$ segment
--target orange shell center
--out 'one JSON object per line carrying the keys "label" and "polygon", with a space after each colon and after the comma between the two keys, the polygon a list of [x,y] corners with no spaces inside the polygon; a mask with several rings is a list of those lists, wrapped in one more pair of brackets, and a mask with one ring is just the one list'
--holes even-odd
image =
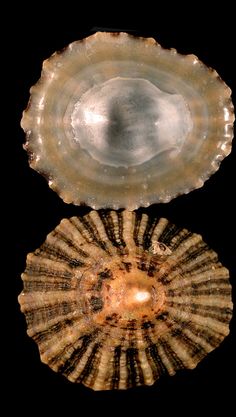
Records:
{"label": "orange shell center", "polygon": [[121,322],[133,320],[140,322],[147,320],[152,320],[164,307],[165,299],[164,286],[154,277],[149,277],[145,271],[143,271],[132,265],[129,271],[118,268],[117,265],[113,265],[112,267],[98,274],[97,282],[94,282],[88,274],[85,278],[84,285],[86,281],[86,294],[85,301],[87,314],[92,316],[93,320],[98,324],[103,324],[106,322],[116,325]]}

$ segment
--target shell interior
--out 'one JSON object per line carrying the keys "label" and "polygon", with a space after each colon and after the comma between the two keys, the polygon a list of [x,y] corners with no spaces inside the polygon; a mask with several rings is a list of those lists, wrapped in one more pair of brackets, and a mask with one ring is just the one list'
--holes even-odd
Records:
{"label": "shell interior", "polygon": [[48,237],[41,247],[28,255],[26,269],[22,276],[24,288],[19,297],[21,309],[27,319],[28,333],[38,344],[41,360],[54,370],[63,374],[72,382],[80,382],[95,390],[124,389],[141,385],[151,385],[163,374],[175,374],[179,369],[195,367],[201,359],[218,346],[229,333],[229,324],[232,314],[231,289],[228,270],[218,261],[217,254],[204,243],[201,236],[175,226],[167,220],[149,217],[145,214],[126,211],[91,211],[88,215],[63,220]]}
{"label": "shell interior", "polygon": [[167,51],[152,39],[136,38],[124,33],[115,34],[99,32],[81,41],[73,42],[60,53],[56,53],[43,63],[41,79],[31,90],[30,103],[22,118],[22,126],[26,133],[27,140],[25,147],[30,155],[30,166],[47,177],[51,188],[58,192],[65,202],[77,204],[84,203],[94,208],[125,208],[132,209],[158,202],[168,202],[174,197],[202,186],[205,180],[218,169],[220,161],[231,152],[233,108],[230,96],[231,92],[215,71],[206,67],[195,55],[180,55],[173,49]]}

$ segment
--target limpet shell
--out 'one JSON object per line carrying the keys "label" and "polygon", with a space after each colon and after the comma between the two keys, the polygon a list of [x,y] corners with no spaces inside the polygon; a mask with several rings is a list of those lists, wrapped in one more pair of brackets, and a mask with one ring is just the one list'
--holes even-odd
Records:
{"label": "limpet shell", "polygon": [[125,211],[91,211],[87,216],[64,219],[48,237],[41,247],[28,255],[26,269],[22,276],[25,287],[18,298],[28,326],[28,334],[38,344],[41,360],[73,382],[80,382],[95,390],[124,389],[141,385],[151,385],[163,374],[173,375],[181,368],[195,368],[201,359],[218,346],[229,333],[229,324],[232,314],[231,289],[228,270],[218,261],[217,254],[204,243],[201,236],[178,227],[163,218],[159,219],[140,213]]}
{"label": "limpet shell", "polygon": [[154,39],[136,38],[125,33],[103,33],[99,32],[81,41],[73,42],[60,53],[56,53],[43,63],[42,75],[38,83],[32,87],[29,105],[22,118],[22,126],[26,133],[25,149],[29,152],[30,166],[47,178],[52,189],[58,192],[65,202],[77,204],[85,203],[93,208],[124,208],[133,209],[154,203],[167,202],[179,195],[200,187],[217,170],[222,159],[231,152],[233,109],[230,97],[231,91],[214,70],[208,68],[194,55],[180,55],[174,49],[164,50]]}

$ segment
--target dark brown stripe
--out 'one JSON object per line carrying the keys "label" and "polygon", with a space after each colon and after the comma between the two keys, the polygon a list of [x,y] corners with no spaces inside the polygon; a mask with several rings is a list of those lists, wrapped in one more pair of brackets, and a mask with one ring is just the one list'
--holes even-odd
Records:
{"label": "dark brown stripe", "polygon": [[114,351],[113,364],[112,382],[112,389],[118,389],[119,385],[120,373],[120,362],[121,350],[121,346],[117,346]]}
{"label": "dark brown stripe", "polygon": [[[216,266],[218,268],[223,266],[219,263],[216,263],[214,258],[212,261],[209,257],[206,261],[202,261],[200,258],[199,262],[196,265],[186,272],[185,273],[185,269],[188,269],[188,264],[192,262],[191,261],[196,259],[199,254],[200,256],[200,251],[203,252],[207,249],[201,248],[203,249],[198,250],[194,253],[195,252],[186,252],[186,255],[181,257],[181,261],[180,261],[176,264],[172,265],[172,266],[168,271],[167,273],[163,273],[161,277],[158,279],[164,284],[168,284],[170,281],[169,277],[170,273],[176,272],[177,273],[183,274],[187,277],[188,276],[193,276],[193,272],[197,274],[200,268],[200,272],[204,272],[210,270],[212,265]],[[212,253],[211,249],[207,252]],[[203,266],[205,266],[204,270]]]}
{"label": "dark brown stripe", "polygon": [[137,268],[143,271],[148,271],[149,267],[149,260],[145,254],[143,254],[143,256],[139,258],[139,260],[137,264]]}
{"label": "dark brown stripe", "polygon": [[[187,270],[186,274],[192,273],[191,274],[192,276],[195,272],[197,274],[199,270],[202,273],[212,269],[212,267],[213,265],[215,270],[220,268],[222,267],[221,263],[217,262],[218,256],[217,258],[217,254],[213,259],[209,257],[207,257],[207,253],[212,254],[212,252],[213,251],[209,250],[204,254],[204,259],[198,258],[196,263],[190,267],[192,268],[190,269],[187,268]],[[186,262],[185,265],[188,266],[188,263],[190,262]],[[182,270],[186,268],[181,267]]]}
{"label": "dark brown stripe", "polygon": [[91,309],[92,307],[92,312],[97,313],[97,312],[102,310],[103,306],[103,302],[102,298],[98,297],[92,296],[89,301],[90,301]]}
{"label": "dark brown stripe", "polygon": [[185,327],[188,327],[191,332],[195,335],[202,338],[203,339],[208,342],[211,346],[216,347],[218,346],[225,337],[226,336],[217,331],[213,329],[213,330],[209,328],[205,329],[204,328],[200,328],[191,323],[190,323]]}
{"label": "dark brown stripe", "polygon": [[114,227],[112,219],[107,211],[103,210],[100,210],[98,213],[103,224],[108,238],[113,245],[114,246],[118,248],[119,248],[120,245],[118,241],[117,243],[116,237],[114,233]]}
{"label": "dark brown stripe", "polygon": [[137,247],[141,245],[140,244],[138,238],[139,230],[142,217],[142,214],[139,212],[135,212],[135,221],[133,234],[133,238],[135,243]]}
{"label": "dark brown stripe", "polygon": [[212,318],[224,323],[229,321],[232,316],[232,310],[229,308],[222,307],[216,306],[206,306],[199,304],[195,303],[189,304],[179,303],[172,301],[167,301],[166,304],[172,307],[180,309],[183,311],[189,312],[189,313],[198,315],[202,317],[207,317]]}
{"label": "dark brown stripe", "polygon": [[202,241],[201,241],[193,246],[191,246],[184,254],[182,259],[181,257],[181,263],[187,263],[192,260],[195,259],[203,253],[207,251],[210,248]]}
{"label": "dark brown stripe", "polygon": [[171,281],[170,276],[169,278],[169,273],[173,271],[171,270],[166,273],[162,273],[160,277],[159,276],[158,281],[160,281],[164,286],[168,285]]}
{"label": "dark brown stripe", "polygon": [[144,252],[137,260],[137,268],[141,270],[142,271],[146,271],[146,273],[149,269],[150,265],[151,257]]}
{"label": "dark brown stripe", "polygon": [[[221,268],[223,268],[222,267],[221,263],[216,262],[216,258],[211,260],[210,257],[208,257],[204,259],[204,260],[200,258],[197,259],[197,261],[193,267],[192,265],[190,270],[188,267],[188,263],[191,263],[189,262],[185,262],[185,266],[187,266],[187,271],[182,273],[185,273],[183,274],[194,276],[194,275],[203,274],[203,273],[211,270],[212,272],[212,266],[214,266],[214,270]],[[183,270],[186,269],[182,267],[181,269]]]}
{"label": "dark brown stripe", "polygon": [[53,319],[58,316],[65,315],[66,315],[78,309],[78,307],[77,303],[73,302],[67,303],[69,302],[63,302],[59,304],[49,305],[40,308],[36,308],[31,310],[24,313],[25,314],[28,327],[32,327],[40,323],[45,322],[46,322]]}
{"label": "dark brown stripe", "polygon": [[61,291],[66,291],[71,290],[71,282],[66,280],[53,282],[49,281],[37,281],[31,280],[33,281],[24,281],[24,292],[40,292]]}
{"label": "dark brown stripe", "polygon": [[132,263],[130,262],[126,262],[122,261],[121,264],[121,270],[124,270],[125,269],[127,273],[131,272],[132,268]]}
{"label": "dark brown stripe", "polygon": [[87,360],[86,364],[78,378],[77,377],[76,382],[81,382],[86,380],[88,376],[92,373],[93,375],[93,381],[95,381],[99,368],[97,365],[98,365],[99,359],[97,355],[98,350],[102,350],[102,346],[98,343],[96,343],[93,348],[91,353]]}
{"label": "dark brown stripe", "polygon": [[[221,294],[221,290],[220,287],[226,285],[224,277],[220,278],[210,278],[210,281],[206,280],[199,282],[193,283],[195,282],[191,282],[191,278],[192,276],[190,273],[189,276],[190,281],[184,285],[182,285],[179,287],[173,289],[169,289],[167,293],[167,295],[173,295],[182,294],[188,291],[195,290],[200,291],[205,290],[204,286],[208,285],[209,288],[206,290],[211,290],[212,291],[213,289],[217,290],[217,288],[219,288]],[[211,287],[213,283],[220,286],[218,287]]]}
{"label": "dark brown stripe", "polygon": [[[186,265],[193,260],[194,260],[203,253],[208,251],[208,249],[211,254],[212,252],[208,247],[203,241],[202,241],[195,245],[190,247],[186,252],[182,254],[181,261],[174,265],[172,267],[168,272],[169,273],[171,272],[184,270],[184,266]],[[202,260],[201,260],[199,264],[201,266],[203,265]],[[198,269],[195,265],[196,270]],[[210,261],[209,264],[210,266]]]}
{"label": "dark brown stripe", "polygon": [[[90,344],[93,342],[97,335],[96,331],[86,335],[80,337],[78,341],[79,347],[75,348],[74,348],[73,352],[69,358],[61,365],[59,366],[58,371],[66,375],[67,377],[75,368],[75,367],[83,356],[87,350]],[[62,352],[53,358],[53,360],[49,363],[55,363],[63,358],[64,354],[73,346],[69,343],[63,350]]]}
{"label": "dark brown stripe", "polygon": [[101,238],[98,232],[96,225],[90,215],[89,214],[83,217],[80,217],[80,220],[84,227],[89,233],[95,243],[108,254],[110,255],[110,253],[106,243]]}
{"label": "dark brown stripe", "polygon": [[207,352],[200,344],[195,342],[188,337],[185,333],[183,333],[181,328],[179,327],[180,328],[176,328],[171,331],[171,335],[172,337],[177,339],[180,340],[181,343],[184,344],[189,352],[190,357],[192,357],[192,358],[196,356],[200,359],[199,360],[203,357],[206,356]]}
{"label": "dark brown stripe", "polygon": [[106,233],[110,241],[118,250],[118,251],[122,253],[126,245],[122,237],[122,232],[120,229],[120,220],[117,212],[118,230],[118,240],[116,235],[114,232],[114,225],[113,220],[110,214],[110,211],[102,210],[98,211],[99,214],[102,222],[105,228]]}
{"label": "dark brown stripe", "polygon": [[114,280],[113,275],[110,269],[106,268],[105,270],[98,273],[97,276],[97,280],[96,285],[95,283],[93,287],[94,291],[96,291],[100,292],[103,284],[104,280]]}
{"label": "dark brown stripe", "polygon": [[127,249],[125,241],[123,237],[123,232],[124,228],[123,223],[124,222],[123,217],[123,211],[118,211],[117,214],[118,218],[119,232],[119,239],[121,242],[121,246],[124,248],[126,248],[126,252],[127,254]]}
{"label": "dark brown stripe", "polygon": [[84,265],[84,261],[83,263],[80,259],[73,258],[71,257],[60,249],[58,249],[54,246],[46,242],[39,248],[41,249],[36,250],[34,254],[49,259],[55,260],[59,262],[65,262],[72,268]]}
{"label": "dark brown stripe", "polygon": [[145,330],[146,329],[155,327],[155,325],[150,321],[144,321],[143,323],[142,321],[141,328]]}
{"label": "dark brown stripe", "polygon": [[209,288],[204,290],[204,289],[201,290],[189,288],[188,290],[175,292],[174,290],[169,290],[167,294],[169,296],[173,296],[173,297],[181,295],[196,296],[208,295],[212,296],[214,295],[218,296],[219,295],[226,296],[230,296],[231,294],[231,289],[229,288],[222,288],[209,287]]}
{"label": "dark brown stripe", "polygon": [[176,352],[174,352],[168,342],[160,338],[158,341],[158,345],[160,345],[163,349],[167,357],[173,366],[175,371],[179,369],[184,369],[185,367],[182,361],[178,356]]}
{"label": "dark brown stripe", "polygon": [[160,261],[160,258],[156,256],[153,256],[150,260],[148,268],[148,276],[152,277],[155,276],[156,273],[159,272],[160,266],[162,263],[162,261]]}
{"label": "dark brown stripe", "polygon": [[[64,233],[60,228],[60,224],[52,233],[53,236],[58,237],[59,237],[59,239],[65,242],[68,246],[69,247],[73,249],[83,258],[88,258],[89,256],[89,254],[77,246],[73,240],[73,238],[71,238],[70,240],[69,235],[65,234]],[[68,219],[69,223],[70,223],[75,227],[74,223],[73,223],[72,219]]]}
{"label": "dark brown stripe", "polygon": [[[82,223],[81,228],[73,218],[70,219],[71,222],[81,234],[83,237],[87,242],[87,243],[91,244],[91,240],[98,246],[109,254],[110,254],[105,243],[101,240],[96,228],[91,218],[88,218],[89,215],[83,217],[79,217],[80,222]],[[87,238],[84,232],[84,229],[89,233],[90,237],[90,239]]]}
{"label": "dark brown stripe", "polygon": [[155,316],[156,320],[166,321],[169,315],[170,314],[166,311],[163,311],[161,312]]}
{"label": "dark brown stripe", "polygon": [[209,328],[206,329],[200,326],[198,326],[194,325],[194,323],[182,320],[177,317],[173,315],[172,316],[173,318],[178,325],[183,328],[187,329],[196,336],[201,338],[207,342],[213,347],[217,347],[225,336],[226,335],[224,335]]}
{"label": "dark brown stripe", "polygon": [[146,355],[148,359],[149,365],[151,366],[154,378],[155,379],[159,378],[159,377],[167,372],[166,369],[166,368],[161,359],[159,355],[158,350],[156,344],[153,344],[150,338],[150,344],[145,350]]}
{"label": "dark brown stripe", "polygon": [[108,280],[113,279],[113,275],[111,270],[107,268],[104,269],[104,270],[98,273],[98,277],[103,280],[107,279]]}
{"label": "dark brown stripe", "polygon": [[[168,245],[172,251],[172,252],[178,248],[182,243],[190,238],[193,234],[193,233],[187,230],[184,230],[180,228],[176,227],[176,231],[175,235],[172,236],[171,239],[167,238],[166,240],[167,242],[169,241]],[[173,242],[174,237],[176,240]]]}
{"label": "dark brown stripe", "polygon": [[[181,230],[182,229],[178,227],[173,224],[169,223],[167,225],[161,234],[158,239],[159,242],[163,243],[168,246],[171,244],[172,239],[178,235]],[[177,241],[177,245],[176,248],[180,243],[181,241],[185,239],[185,237],[181,238]]]}
{"label": "dark brown stripe", "polygon": [[144,383],[144,380],[140,362],[138,354],[138,349],[136,348],[128,348],[126,351],[126,362],[128,373],[127,384],[127,388],[136,386]]}
{"label": "dark brown stripe", "polygon": [[34,338],[35,342],[40,344],[41,343],[51,338],[54,334],[58,333],[66,327],[70,327],[74,325],[74,324],[78,319],[79,318],[75,318],[71,319],[66,319],[57,323],[56,323],[49,327],[45,330],[37,333],[33,335],[33,340]]}
{"label": "dark brown stripe", "polygon": [[25,272],[26,274],[30,275],[39,276],[56,277],[60,278],[71,279],[73,276],[72,272],[65,270],[61,270],[49,268],[49,269],[43,265],[39,263],[40,264],[34,263],[36,262],[27,261],[27,266]]}
{"label": "dark brown stripe", "polygon": [[148,219],[148,220],[145,231],[143,235],[143,248],[146,250],[150,247],[151,243],[151,239],[154,229],[158,223],[160,219],[158,218],[153,218],[151,215]]}
{"label": "dark brown stripe", "polygon": [[[134,331],[138,329],[137,322],[137,320],[135,319],[128,319],[124,327],[120,326],[118,327],[122,330],[129,331],[127,337],[132,337],[134,335]],[[133,345],[133,341],[131,339],[129,343]]]}

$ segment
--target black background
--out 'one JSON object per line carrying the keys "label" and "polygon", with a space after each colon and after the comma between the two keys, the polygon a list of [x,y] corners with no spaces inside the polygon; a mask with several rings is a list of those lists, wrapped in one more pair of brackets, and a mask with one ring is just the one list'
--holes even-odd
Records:
{"label": "black background", "polygon": [[[107,18],[96,19],[97,11],[92,12],[94,18],[90,18],[93,6],[88,4],[87,10],[75,9],[69,4],[50,12],[45,5],[41,4],[34,8],[20,9],[21,17],[16,28],[16,58],[17,62],[16,81],[16,163],[14,197],[17,202],[16,257],[16,298],[22,288],[20,274],[24,271],[26,255],[40,246],[49,232],[59,223],[62,218],[85,213],[90,209],[65,204],[48,186],[46,180],[29,167],[26,152],[21,148],[24,141],[24,134],[19,125],[22,111],[26,107],[29,96],[29,88],[39,79],[42,61],[71,42],[89,35],[98,30],[124,30],[135,35],[152,36],[165,48],[175,47],[180,53],[194,53],[206,64],[216,69],[227,84],[235,91],[234,44],[234,25],[230,10],[214,8],[207,14],[203,6],[172,10],[171,6],[164,12],[157,8],[146,17],[143,3],[141,8],[142,22],[137,22],[135,15],[126,21],[116,18],[116,10],[122,6],[125,15],[125,6],[114,4],[104,12],[108,14]],[[20,312],[16,300],[16,340],[14,357],[15,361],[13,382],[20,400],[18,404],[18,412],[30,413],[30,409],[27,405],[27,396],[30,396],[38,410],[42,408],[45,412],[66,407],[68,413],[77,410],[76,415],[81,413],[81,407],[86,406],[87,414],[93,411],[112,414],[119,409],[125,414],[128,407],[132,407],[133,412],[142,405],[148,413],[158,414],[163,411],[168,415],[174,408],[175,414],[199,410],[203,416],[207,406],[212,411],[222,408],[227,415],[231,415],[234,400],[233,393],[235,386],[236,326],[234,320],[231,324],[231,332],[219,348],[210,354],[192,371],[182,371],[173,377],[164,377],[151,387],[145,387],[117,392],[95,392],[80,385],[71,383],[40,362],[37,346],[27,335],[24,317]],[[222,162],[219,171],[206,182],[203,188],[177,198],[170,203],[150,207],[146,212],[153,211],[195,232],[202,234],[205,241],[217,252],[222,263],[230,270],[235,299],[236,268],[235,263],[235,174],[236,158],[234,145],[231,155]],[[155,22],[151,23],[153,15]]]}

